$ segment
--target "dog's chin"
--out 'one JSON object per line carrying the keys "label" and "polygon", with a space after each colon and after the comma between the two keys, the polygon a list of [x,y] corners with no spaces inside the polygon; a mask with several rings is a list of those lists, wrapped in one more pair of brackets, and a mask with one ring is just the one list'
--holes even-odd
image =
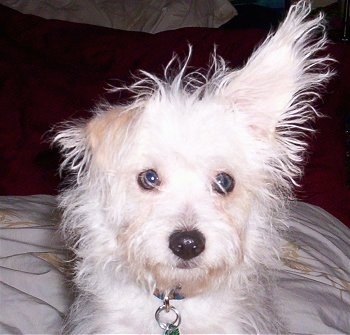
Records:
{"label": "dog's chin", "polygon": [[198,268],[198,264],[197,262],[192,260],[188,261],[184,260],[179,260],[176,264],[176,268],[180,269],[189,270]]}
{"label": "dog's chin", "polygon": [[217,286],[224,273],[224,269],[220,268],[207,268],[204,263],[201,263],[200,260],[178,260],[173,266],[159,266],[152,269],[152,273],[156,287],[162,291],[171,290],[181,286],[180,294],[184,296],[193,296],[209,290],[215,286]]}

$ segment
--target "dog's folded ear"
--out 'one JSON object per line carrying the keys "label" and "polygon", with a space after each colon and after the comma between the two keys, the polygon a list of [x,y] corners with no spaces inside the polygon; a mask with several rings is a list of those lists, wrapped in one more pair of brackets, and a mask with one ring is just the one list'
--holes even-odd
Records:
{"label": "dog's folded ear", "polygon": [[105,171],[110,168],[111,160],[111,152],[113,152],[113,157],[117,157],[122,154],[122,147],[124,151],[128,148],[125,142],[129,132],[132,132],[133,125],[136,118],[137,114],[129,110],[124,111],[116,107],[110,107],[108,108],[101,108],[101,112],[95,112],[95,115],[89,120],[79,120],[67,122],[60,125],[54,130],[56,134],[53,139],[53,144],[57,146],[62,153],[63,159],[61,163],[60,170],[75,174],[78,184],[81,177],[88,171],[91,173],[91,164],[92,164]]}
{"label": "dog's folded ear", "polygon": [[52,145],[57,146],[62,155],[62,160],[60,166],[60,175],[64,172],[70,174],[72,173],[76,175],[78,180],[84,173],[87,166],[90,164],[91,156],[86,134],[87,120],[76,120],[58,124],[51,131],[54,135],[52,139]]}
{"label": "dog's folded ear", "polygon": [[301,126],[307,120],[316,116],[313,103],[320,89],[332,74],[329,68],[330,57],[325,54],[324,50],[326,45],[325,26],[322,13],[312,18],[306,18],[310,15],[311,7],[308,1],[302,1],[292,6],[285,20],[274,34],[270,34],[262,45],[256,50],[243,68],[227,75],[224,79],[222,93],[227,104],[232,104],[232,109],[236,111],[259,136],[270,136],[277,128]]}

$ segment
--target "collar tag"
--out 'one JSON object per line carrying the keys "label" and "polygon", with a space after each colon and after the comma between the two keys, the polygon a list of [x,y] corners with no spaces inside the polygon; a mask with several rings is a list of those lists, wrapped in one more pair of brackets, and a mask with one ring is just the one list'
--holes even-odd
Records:
{"label": "collar tag", "polygon": [[[156,310],[155,314],[155,318],[159,326],[164,332],[163,334],[168,335],[180,335],[179,328],[181,321],[181,316],[179,312],[174,306],[170,305],[169,299],[166,295],[163,302],[163,304]],[[173,320],[174,321],[169,322],[169,317],[167,317],[165,321],[163,313],[168,314],[168,313],[172,314]]]}

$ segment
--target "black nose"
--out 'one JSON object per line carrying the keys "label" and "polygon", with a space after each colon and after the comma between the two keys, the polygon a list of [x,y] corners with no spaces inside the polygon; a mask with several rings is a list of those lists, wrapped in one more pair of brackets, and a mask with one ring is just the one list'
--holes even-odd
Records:
{"label": "black nose", "polygon": [[196,230],[189,231],[176,231],[171,234],[169,238],[169,247],[175,255],[185,260],[189,260],[197,256],[202,253],[205,248],[205,237],[200,231]]}

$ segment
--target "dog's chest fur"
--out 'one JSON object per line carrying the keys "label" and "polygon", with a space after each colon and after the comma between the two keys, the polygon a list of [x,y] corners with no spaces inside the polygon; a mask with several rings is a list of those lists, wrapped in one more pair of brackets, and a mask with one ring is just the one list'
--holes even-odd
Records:
{"label": "dog's chest fur", "polygon": [[[279,333],[284,332],[283,324],[278,319],[270,298],[261,302],[261,296],[248,300],[244,298],[244,292],[224,291],[218,292],[205,292],[200,295],[179,300],[170,300],[170,304],[176,308],[181,316],[180,333],[186,334],[191,333],[233,333],[240,334],[245,333],[249,334],[254,333],[258,329],[263,333]],[[99,302],[91,301],[91,304],[84,305],[85,322],[77,326],[74,331],[78,333],[136,333],[157,334],[163,332],[155,318],[155,312],[164,303],[161,299],[145,293],[134,287],[122,287],[115,293],[110,293],[105,298],[99,297]],[[174,314],[170,311],[168,320],[165,311],[161,316],[161,320],[171,322],[174,318]],[[256,312],[260,314],[259,320],[255,318]],[[96,311],[98,314],[94,318]]]}

